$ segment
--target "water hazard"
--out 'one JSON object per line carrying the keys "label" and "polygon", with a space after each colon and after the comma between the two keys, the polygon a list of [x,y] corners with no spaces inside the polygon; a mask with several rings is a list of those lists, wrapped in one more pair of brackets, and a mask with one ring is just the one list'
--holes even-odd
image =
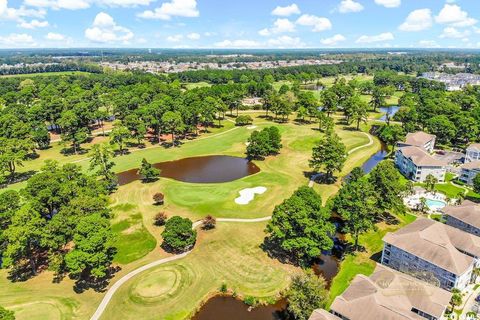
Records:
{"label": "water hazard", "polygon": [[[211,156],[207,156],[186,158],[172,161],[156,163],[152,166],[161,170],[160,176],[184,182],[195,183],[219,183],[233,181],[259,172],[261,170],[254,163],[244,158],[230,156],[216,155]],[[118,180],[120,185],[124,185],[141,178],[136,169],[132,169],[118,174]]]}

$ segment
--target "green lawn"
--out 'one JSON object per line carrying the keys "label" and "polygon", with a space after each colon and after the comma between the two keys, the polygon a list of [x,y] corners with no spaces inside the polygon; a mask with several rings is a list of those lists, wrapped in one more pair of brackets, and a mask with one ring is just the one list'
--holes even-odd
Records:
{"label": "green lawn", "polygon": [[[190,184],[163,178],[148,184],[136,181],[119,188],[110,198],[114,214],[113,224],[118,250],[115,260],[120,270],[111,281],[111,285],[128,272],[148,263],[169,256],[160,248],[162,228],[153,225],[153,217],[160,211],[165,211],[168,216],[179,215],[197,220],[208,214],[218,217],[254,218],[270,215],[275,205],[287,198],[296,188],[309,182],[304,173],[309,171],[308,162],[313,144],[321,136],[314,125],[274,124],[251,114],[258,129],[271,125],[278,125],[281,131],[283,147],[279,155],[255,163],[261,168],[261,172],[235,181],[218,184]],[[288,285],[290,276],[295,272],[295,268],[271,259],[259,247],[264,237],[265,222],[238,224],[218,223],[216,230],[206,232],[200,231],[195,250],[183,260],[153,269],[134,278],[116,293],[103,319],[112,319],[121,314],[123,319],[143,318],[183,319],[193,312],[198,305],[217,290],[222,283],[241,295],[260,297],[269,301]],[[46,271],[34,278],[22,283],[12,283],[6,279],[6,274],[3,269],[0,273],[0,304],[17,311],[17,319],[89,319],[104,294],[91,291],[80,294],[74,293],[72,280],[65,279],[58,284],[52,283],[52,274]],[[142,158],[155,162],[212,154],[243,156],[245,151],[245,142],[252,131],[245,127],[235,127],[231,122],[225,121],[223,126],[173,149],[154,146],[115,158],[117,172],[138,167]],[[88,162],[85,155],[63,156],[58,154],[60,146],[56,146],[40,153],[40,158],[26,163],[22,170],[38,169],[46,158],[59,159],[63,164],[73,160],[87,170]],[[369,143],[366,134],[338,125],[335,129],[349,150]],[[355,166],[359,165],[379,149],[379,142],[375,139],[373,144],[350,154],[344,171],[339,174],[339,179]],[[267,191],[247,205],[242,206],[235,204],[234,200],[241,189],[265,185]],[[321,193],[325,201],[339,189],[338,183],[334,185],[315,185],[315,189]],[[153,205],[152,197],[155,192],[163,192],[165,196],[165,205],[161,207]]]}

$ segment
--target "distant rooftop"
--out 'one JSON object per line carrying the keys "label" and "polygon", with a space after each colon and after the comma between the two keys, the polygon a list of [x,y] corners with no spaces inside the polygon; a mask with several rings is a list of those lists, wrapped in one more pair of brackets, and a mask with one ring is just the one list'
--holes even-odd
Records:
{"label": "distant rooftop", "polygon": [[413,146],[424,147],[425,144],[434,139],[437,136],[429,134],[422,131],[418,131],[414,133],[407,133],[405,143]]}

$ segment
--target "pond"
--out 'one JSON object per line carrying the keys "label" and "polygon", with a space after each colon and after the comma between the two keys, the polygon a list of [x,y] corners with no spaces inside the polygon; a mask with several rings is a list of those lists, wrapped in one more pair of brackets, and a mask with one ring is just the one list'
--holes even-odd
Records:
{"label": "pond", "polygon": [[[233,181],[259,172],[261,170],[254,163],[244,158],[220,155],[207,156],[186,158],[178,160],[157,163],[152,166],[161,170],[160,176],[184,182],[195,183],[219,183]],[[138,169],[133,169],[117,174],[119,185],[125,185],[142,177],[137,173]]]}
{"label": "pond", "polygon": [[387,115],[391,120],[395,114],[399,111],[400,107],[398,106],[389,106],[387,107],[382,107],[380,108],[380,112],[385,113],[379,120],[382,121],[386,121],[387,119]]}
{"label": "pond", "polygon": [[252,309],[243,302],[230,296],[217,296],[210,299],[204,304],[200,310],[191,320],[274,320],[280,320],[285,319],[284,311],[286,307],[286,301],[283,299],[272,305],[260,306]]}

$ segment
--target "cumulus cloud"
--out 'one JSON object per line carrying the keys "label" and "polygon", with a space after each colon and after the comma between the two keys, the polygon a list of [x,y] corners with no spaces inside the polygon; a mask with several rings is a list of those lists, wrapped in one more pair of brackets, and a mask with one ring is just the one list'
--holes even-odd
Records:
{"label": "cumulus cloud", "polygon": [[179,34],[175,35],[172,35],[167,37],[166,40],[170,42],[179,42],[183,39],[183,35]]}
{"label": "cumulus cloud", "polygon": [[393,34],[389,32],[385,32],[377,35],[363,35],[356,40],[356,43],[363,44],[373,43],[378,42],[382,42],[392,40],[394,40],[394,36]]}
{"label": "cumulus cloud", "polygon": [[57,33],[49,32],[45,37],[46,40],[53,41],[62,41],[66,40],[66,36],[65,36],[62,34]]}
{"label": "cumulus cloud", "polygon": [[259,34],[263,36],[268,36],[272,34],[284,33],[289,32],[295,32],[295,24],[288,19],[284,18],[278,18],[274,23],[273,27],[271,28],[266,28],[259,31]]}
{"label": "cumulus cloud", "polygon": [[431,27],[433,19],[432,14],[430,9],[420,9],[410,12],[405,21],[399,27],[400,30],[405,31],[419,31],[427,29]]}
{"label": "cumulus cloud", "polygon": [[22,33],[22,34],[13,33],[5,36],[0,36],[0,45],[3,47],[15,48],[22,47],[31,47],[36,45],[31,35]]}
{"label": "cumulus cloud", "polygon": [[100,12],[95,18],[91,27],[85,30],[85,37],[93,42],[102,43],[106,43],[121,42],[126,43],[133,38],[134,34],[128,29],[124,27],[117,25],[113,18],[108,14],[104,12]]}
{"label": "cumulus cloud", "polygon": [[90,0],[24,0],[25,5],[36,7],[45,8],[50,8],[56,10],[64,9],[71,10],[75,10],[86,9],[90,7]]}
{"label": "cumulus cloud", "polygon": [[387,8],[392,8],[399,7],[401,4],[401,0],[375,0],[375,3],[379,5],[381,5]]}
{"label": "cumulus cloud", "polygon": [[463,31],[460,31],[454,27],[446,27],[440,36],[440,38],[447,38],[458,39],[467,37],[471,33],[467,30]]}
{"label": "cumulus cloud", "polygon": [[187,35],[187,38],[191,40],[199,40],[201,36],[199,35],[201,34],[195,33],[191,33]]}
{"label": "cumulus cloud", "polygon": [[462,10],[461,7],[455,4],[445,4],[445,5],[440,12],[435,18],[435,22],[443,24],[448,24],[455,27],[466,27],[474,25],[478,22],[476,19],[469,17],[468,13]]}
{"label": "cumulus cloud", "polygon": [[337,34],[333,36],[328,38],[325,38],[320,41],[321,43],[321,44],[329,46],[334,46],[341,42],[346,41],[346,39],[343,35],[339,34]]}
{"label": "cumulus cloud", "polygon": [[278,6],[271,12],[272,15],[281,16],[288,16],[296,14],[300,14],[301,12],[297,4],[293,3],[293,4],[284,7]]}
{"label": "cumulus cloud", "polygon": [[304,14],[297,19],[296,23],[303,26],[309,26],[313,27],[312,31],[317,32],[319,32],[331,29],[332,27],[331,21],[328,18],[315,16],[314,15]]}
{"label": "cumulus cloud", "polygon": [[259,47],[261,44],[259,42],[252,40],[248,40],[240,39],[238,40],[224,40],[220,42],[216,42],[214,45],[217,47],[224,48],[252,48]]}
{"label": "cumulus cloud", "polygon": [[161,6],[153,10],[147,10],[137,15],[142,18],[148,19],[152,19],[169,20],[174,16],[185,17],[199,17],[199,12],[197,8],[197,4],[196,0],[173,0],[169,2],[164,2]]}
{"label": "cumulus cloud", "polygon": [[10,20],[22,22],[25,20],[23,19],[29,17],[40,18],[44,18],[47,12],[43,9],[29,9],[24,6],[20,6],[19,8],[8,7],[8,0],[0,0],[0,20]]}
{"label": "cumulus cloud", "polygon": [[297,48],[306,46],[304,44],[299,37],[292,37],[284,35],[273,39],[269,39],[267,42],[267,46],[271,47],[280,48]]}
{"label": "cumulus cloud", "polygon": [[49,22],[47,21],[40,21],[36,19],[34,19],[29,22],[25,21],[22,21],[17,25],[22,28],[29,29],[41,28],[49,26]]}
{"label": "cumulus cloud", "polygon": [[340,4],[339,5],[338,10],[340,13],[361,12],[364,8],[362,4],[353,0],[342,0]]}

